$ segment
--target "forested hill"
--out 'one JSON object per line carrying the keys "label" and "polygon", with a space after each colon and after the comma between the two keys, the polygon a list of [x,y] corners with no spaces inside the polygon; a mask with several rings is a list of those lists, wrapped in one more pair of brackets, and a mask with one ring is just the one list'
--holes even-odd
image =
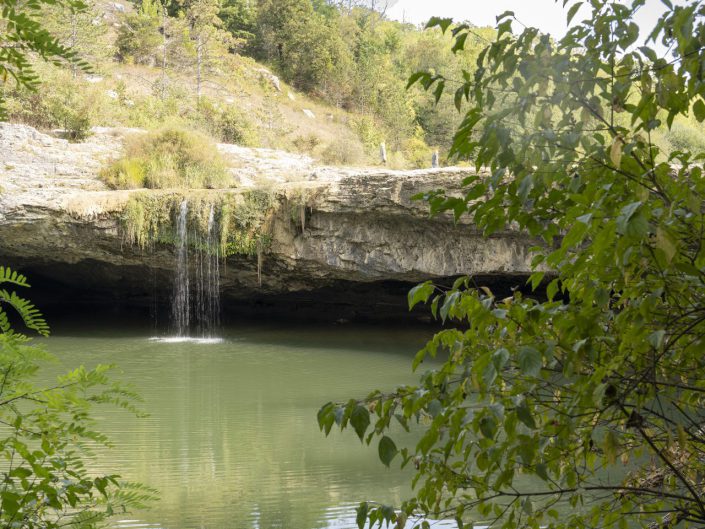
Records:
{"label": "forested hill", "polygon": [[[319,0],[198,0],[168,1],[87,0],[86,10],[78,12],[52,7],[42,9],[42,23],[64,44],[70,46],[93,67],[91,72],[37,61],[36,69],[42,82],[36,92],[8,85],[5,90],[9,121],[29,124],[42,130],[63,129],[72,139],[81,141],[93,126],[121,126],[153,129],[169,125],[206,132],[218,141],[304,152],[330,164],[363,165],[379,163],[379,145],[385,141],[390,167],[428,167],[433,149],[445,153],[460,119],[450,97],[435,107],[433,97],[418,88],[406,91],[408,76],[418,69],[433,69],[460,77],[464,68],[471,68],[484,41],[460,56],[452,54],[450,38],[437,31],[424,31],[411,25],[390,21],[377,11],[347,2],[342,7]],[[478,29],[480,35],[493,36],[492,29]]]}
{"label": "forested hill", "polygon": [[[91,72],[37,60],[36,69],[42,82],[36,92],[7,84],[5,94],[9,120],[28,124],[43,130],[59,129],[78,142],[95,126],[120,126],[146,128],[179,127],[205,132],[215,140],[251,146],[277,148],[309,154],[327,164],[354,165],[379,164],[380,143],[386,143],[388,166],[399,168],[428,167],[434,150],[444,159],[460,120],[453,99],[453,81],[474,70],[478,54],[496,34],[492,28],[474,28],[461,53],[453,54],[450,35],[392,21],[363,2],[332,0],[86,0],[86,9],[76,12],[56,7],[42,8],[42,23],[60,40],[93,66]],[[659,140],[666,152],[702,142],[702,131],[694,121],[680,120]],[[447,92],[436,105],[433,97],[417,85],[407,90],[409,76],[420,69],[443,73],[449,80]]]}

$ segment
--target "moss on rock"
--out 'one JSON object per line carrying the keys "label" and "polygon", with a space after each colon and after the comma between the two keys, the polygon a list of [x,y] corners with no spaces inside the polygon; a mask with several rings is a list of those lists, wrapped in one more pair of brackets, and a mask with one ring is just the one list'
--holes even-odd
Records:
{"label": "moss on rock", "polygon": [[188,233],[197,235],[188,239],[189,246],[194,249],[208,250],[204,242],[208,235],[209,217],[213,209],[219,255],[254,255],[262,252],[271,242],[271,219],[279,204],[273,191],[259,189],[242,192],[215,193],[207,191],[158,193],[145,191],[132,194],[121,214],[121,224],[124,240],[143,249],[158,244],[177,244],[176,225],[181,203],[188,200]]}

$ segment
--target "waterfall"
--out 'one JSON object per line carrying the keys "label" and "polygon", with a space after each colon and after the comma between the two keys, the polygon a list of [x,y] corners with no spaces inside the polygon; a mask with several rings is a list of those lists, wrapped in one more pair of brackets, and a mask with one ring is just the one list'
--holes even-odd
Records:
{"label": "waterfall", "polygon": [[[189,239],[188,231],[188,204],[185,198],[180,205],[176,226],[176,268],[172,302],[172,327],[178,337],[189,337],[192,322],[199,338],[212,338],[220,323],[220,302],[219,239],[214,208],[211,204],[208,219],[206,235],[194,231]],[[193,242],[196,249],[194,267],[189,267],[189,240]],[[191,293],[191,289],[195,290],[193,297]]]}
{"label": "waterfall", "polygon": [[177,219],[176,248],[176,269],[172,301],[172,326],[177,336],[182,337],[187,336],[189,332],[190,316],[188,241],[187,222],[188,218],[188,203],[185,198],[181,203]]}
{"label": "waterfall", "polygon": [[220,287],[219,256],[219,240],[216,227],[214,207],[211,205],[209,213],[206,236],[199,248],[199,260],[197,270],[197,301],[195,315],[197,330],[201,337],[213,337],[213,333],[219,326],[220,307],[219,298]]}

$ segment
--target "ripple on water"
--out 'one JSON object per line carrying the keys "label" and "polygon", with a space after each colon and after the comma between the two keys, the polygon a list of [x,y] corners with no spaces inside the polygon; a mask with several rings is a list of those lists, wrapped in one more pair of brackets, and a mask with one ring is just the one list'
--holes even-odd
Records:
{"label": "ripple on water", "polygon": [[133,384],[145,400],[140,406],[151,415],[137,419],[121,409],[100,409],[99,428],[114,441],[111,448],[95,446],[96,459],[89,463],[92,473],[120,473],[123,479],[141,482],[159,490],[159,500],[142,511],[136,511],[111,522],[114,529],[357,529],[355,508],[361,500],[371,498],[397,505],[407,496],[410,472],[386,468],[379,463],[375,448],[361,445],[354,432],[332,432],[328,439],[320,432],[315,415],[323,402],[367,393],[375,388],[412,383],[417,378],[407,369],[414,347],[401,340],[360,341],[361,330],[318,335],[311,330],[254,329],[243,326],[237,332],[225,330],[221,338],[211,339],[163,336],[52,337],[48,346],[69,366],[118,362],[122,378]]}

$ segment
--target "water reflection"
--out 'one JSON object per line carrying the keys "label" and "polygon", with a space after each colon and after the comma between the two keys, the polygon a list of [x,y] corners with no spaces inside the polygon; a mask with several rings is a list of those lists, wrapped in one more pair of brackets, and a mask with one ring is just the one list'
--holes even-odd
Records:
{"label": "water reflection", "polygon": [[410,360],[422,340],[406,333],[352,329],[315,332],[299,330],[238,329],[238,338],[212,342],[150,340],[133,336],[53,337],[47,345],[67,367],[79,364],[117,363],[143,396],[150,416],[139,420],[119,410],[106,410],[100,418],[102,430],[112,437],[116,448],[98,454],[96,470],[117,470],[125,479],[141,481],[160,490],[162,499],[148,511],[135,513],[116,523],[116,527],[185,529],[200,528],[225,529],[229,528],[336,529],[355,528],[355,506],[362,500],[374,499],[398,505],[409,493],[410,472],[384,468],[378,460],[375,447],[363,447],[352,432],[334,432],[328,440],[319,432],[314,415],[324,401],[363,395],[377,387],[388,387],[416,380],[409,370]]}
{"label": "water reflection", "polygon": [[[317,525],[315,529],[357,529],[355,506],[351,505],[341,505],[341,506],[329,508],[326,512],[324,518],[320,521],[321,525]],[[164,526],[147,524],[138,520],[128,520],[117,520],[113,526],[116,529],[165,529]],[[432,529],[457,529],[457,523],[447,520],[430,520]],[[252,515],[249,527],[253,529],[263,529],[268,526],[261,525],[259,513],[252,513]],[[412,529],[414,525],[414,520],[409,520],[404,527],[406,529]],[[488,529],[488,526],[482,525],[474,525],[472,529]],[[364,527],[370,529],[369,524]]]}

